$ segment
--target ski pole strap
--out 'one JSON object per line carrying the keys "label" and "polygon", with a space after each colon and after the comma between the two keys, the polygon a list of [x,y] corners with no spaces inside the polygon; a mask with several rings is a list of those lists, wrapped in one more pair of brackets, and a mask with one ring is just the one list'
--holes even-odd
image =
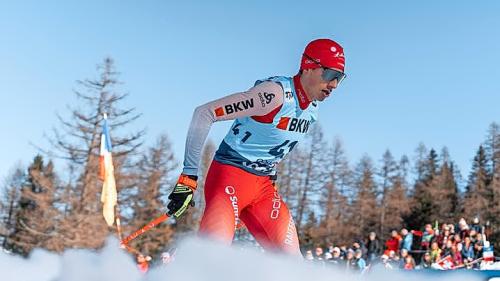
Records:
{"label": "ski pole strap", "polygon": [[153,220],[144,226],[133,233],[122,240],[121,239],[121,244],[124,245],[128,244],[130,241],[145,233],[146,232],[155,227],[159,224],[167,220],[170,217],[166,214],[164,214]]}

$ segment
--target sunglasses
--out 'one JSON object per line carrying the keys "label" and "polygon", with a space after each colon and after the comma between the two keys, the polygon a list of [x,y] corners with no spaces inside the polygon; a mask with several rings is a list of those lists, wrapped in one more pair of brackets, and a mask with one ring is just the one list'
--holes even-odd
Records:
{"label": "sunglasses", "polygon": [[322,76],[323,80],[327,82],[330,82],[334,80],[337,80],[337,84],[340,85],[341,82],[346,78],[346,74],[337,70],[336,70],[329,68],[322,67],[323,71]]}
{"label": "sunglasses", "polygon": [[337,80],[337,84],[340,85],[342,81],[346,78],[346,74],[338,70],[337,70],[330,68],[325,67],[325,66],[318,62],[314,59],[305,54],[303,54],[306,58],[310,60],[319,65],[322,69],[323,70],[322,75],[322,79],[326,82],[332,82],[333,80]]}

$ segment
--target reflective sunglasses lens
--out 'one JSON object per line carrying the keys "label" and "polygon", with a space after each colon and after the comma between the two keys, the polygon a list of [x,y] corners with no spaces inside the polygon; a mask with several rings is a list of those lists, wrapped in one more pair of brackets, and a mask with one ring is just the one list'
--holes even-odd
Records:
{"label": "reflective sunglasses lens", "polygon": [[323,70],[322,77],[325,81],[330,82],[336,79],[337,79],[337,82],[339,85],[346,76],[345,74],[339,71],[333,69],[325,68]]}

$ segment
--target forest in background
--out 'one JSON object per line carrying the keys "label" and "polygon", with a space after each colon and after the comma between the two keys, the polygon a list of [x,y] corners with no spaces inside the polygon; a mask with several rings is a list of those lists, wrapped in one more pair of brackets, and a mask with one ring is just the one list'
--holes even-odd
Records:
{"label": "forest in background", "polygon": [[[103,218],[100,197],[102,182],[99,178],[99,152],[103,114],[107,112],[113,147],[113,157],[121,222],[124,234],[131,233],[165,211],[166,199],[178,176],[180,162],[175,158],[168,135],[157,136],[154,145],[146,147],[144,141],[147,136],[145,130],[129,131],[128,127],[142,115],[134,108],[123,108],[122,101],[128,97],[118,89],[122,82],[111,58],[106,58],[99,68],[98,78],[78,81],[74,93],[77,100],[70,108],[69,118],[59,117],[59,125],[50,136],[50,148],[42,148],[27,167],[17,167],[5,182],[3,196],[0,200],[0,247],[25,257],[36,247],[58,252],[71,248],[100,249],[108,235],[116,235],[116,228],[107,226]],[[354,239],[365,238],[372,230],[382,238],[388,238],[391,230],[403,228],[421,230],[425,224],[456,223],[462,217],[470,221],[477,216],[486,227],[485,233],[497,252],[500,247],[500,126],[496,123],[490,123],[484,142],[478,145],[472,166],[463,180],[446,147],[436,149],[420,144],[411,155],[396,159],[389,150],[375,160],[366,155],[356,162],[349,162],[341,139],[326,140],[320,125],[314,125],[305,142],[300,145],[280,164],[278,178],[279,192],[292,211],[302,245],[350,244]],[[196,207],[190,209],[184,217],[163,224],[132,241],[131,246],[144,253],[154,256],[175,245],[177,238],[196,231],[203,209],[203,181],[217,145],[209,140],[204,147],[196,197]],[[245,229],[237,231],[237,239],[246,236]],[[54,158],[64,165],[55,167]]]}

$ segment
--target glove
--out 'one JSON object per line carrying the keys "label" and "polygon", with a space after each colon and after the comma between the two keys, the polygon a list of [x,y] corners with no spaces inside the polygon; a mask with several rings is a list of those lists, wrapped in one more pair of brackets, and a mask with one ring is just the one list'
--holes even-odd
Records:
{"label": "glove", "polygon": [[194,207],[193,194],[197,186],[197,176],[190,176],[181,174],[176,185],[171,193],[168,198],[170,201],[167,206],[168,210],[167,214],[173,215],[177,218],[181,216],[185,212],[190,205]]}

